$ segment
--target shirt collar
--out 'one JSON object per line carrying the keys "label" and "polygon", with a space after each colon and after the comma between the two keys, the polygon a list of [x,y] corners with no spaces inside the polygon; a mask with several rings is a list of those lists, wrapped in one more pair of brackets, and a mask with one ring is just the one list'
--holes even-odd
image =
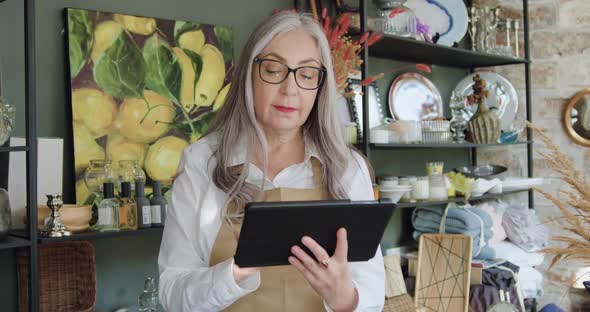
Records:
{"label": "shirt collar", "polygon": [[[230,158],[229,165],[231,167],[239,165],[245,164],[247,160],[247,148],[248,146],[247,137],[241,136]],[[304,144],[305,148],[304,163],[309,163],[310,159],[313,157],[319,160],[323,165],[323,162],[319,156],[319,153],[316,145],[313,140],[311,140],[307,134],[304,134]]]}

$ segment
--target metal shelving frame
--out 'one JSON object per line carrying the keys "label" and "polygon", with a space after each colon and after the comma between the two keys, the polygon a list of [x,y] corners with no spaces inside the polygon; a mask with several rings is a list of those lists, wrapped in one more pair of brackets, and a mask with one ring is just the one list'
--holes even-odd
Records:
{"label": "metal shelving frame", "polygon": [[[518,58],[499,56],[457,48],[438,45],[395,36],[387,35],[381,41],[370,47],[365,47],[360,54],[363,60],[361,71],[361,79],[363,80],[369,77],[369,70],[370,56],[408,62],[432,64],[458,68],[466,68],[472,71],[476,68],[481,67],[523,64],[525,69],[526,120],[532,122],[531,97],[531,64],[529,35],[529,9],[528,0],[523,0],[524,58]],[[371,151],[377,149],[405,149],[409,148],[416,149],[451,148],[468,148],[472,165],[477,165],[477,148],[491,146],[501,146],[509,144],[499,144],[481,145],[468,143],[464,145],[452,144],[437,145],[433,144],[371,144],[368,139],[364,139],[359,146],[361,151],[370,159]],[[367,87],[362,87],[363,95],[363,138],[369,138],[369,93]],[[528,128],[526,141],[517,144],[526,144],[527,154],[527,177],[533,177],[533,145],[532,130]],[[367,29],[368,17],[368,0],[359,0],[360,24],[360,32],[364,33]],[[529,207],[534,207],[534,195],[531,189],[528,195]],[[467,7],[472,5],[472,0],[465,0]]]}

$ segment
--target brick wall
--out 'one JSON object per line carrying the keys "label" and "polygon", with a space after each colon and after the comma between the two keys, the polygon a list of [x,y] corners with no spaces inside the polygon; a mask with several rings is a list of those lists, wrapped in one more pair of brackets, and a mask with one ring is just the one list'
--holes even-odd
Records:
{"label": "brick wall", "polygon": [[[590,177],[590,148],[575,144],[567,135],[563,129],[561,121],[562,111],[569,98],[581,89],[590,87],[590,0],[529,0],[530,40],[533,64],[531,68],[532,82],[531,86],[532,118],[534,123],[544,129],[566,154],[570,156],[580,170],[585,170]],[[560,264],[547,273],[546,269],[549,263],[548,258],[540,269],[545,277],[545,296],[541,299],[540,307],[547,303],[556,303],[567,311],[590,311],[590,294],[568,288],[573,275],[583,264],[570,262]],[[526,174],[526,148],[521,147],[506,149],[498,148],[481,150],[478,155],[480,163],[493,163],[508,164],[514,173]],[[520,99],[519,115],[525,116],[524,65],[494,68],[497,72],[506,77],[514,84],[518,91]],[[522,0],[475,0],[475,4],[500,5],[510,17],[522,17]],[[536,212],[544,219],[558,215],[558,210],[540,195],[535,195]],[[535,152],[534,157],[534,174],[539,177],[555,177],[541,157]],[[551,180],[551,184],[544,188],[556,194],[563,186],[558,180]],[[562,234],[554,223],[548,223],[552,235]],[[542,150],[542,146],[536,144],[535,151]]]}

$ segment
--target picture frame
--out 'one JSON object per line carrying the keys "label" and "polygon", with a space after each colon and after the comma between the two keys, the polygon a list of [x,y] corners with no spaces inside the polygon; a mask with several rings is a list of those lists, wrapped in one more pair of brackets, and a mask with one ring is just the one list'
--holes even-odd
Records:
{"label": "picture frame", "polygon": [[[349,82],[347,92],[354,92],[354,97],[349,98],[349,103],[352,114],[352,118],[357,127],[357,136],[360,143],[364,138],[363,127],[363,98],[361,80],[352,78],[347,81]],[[375,81],[368,86],[369,98],[369,129],[381,125],[386,117],[381,102],[379,89]]]}

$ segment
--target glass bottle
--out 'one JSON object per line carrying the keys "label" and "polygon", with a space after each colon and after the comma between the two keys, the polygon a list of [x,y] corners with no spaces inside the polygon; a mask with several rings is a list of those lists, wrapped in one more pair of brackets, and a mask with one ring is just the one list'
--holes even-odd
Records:
{"label": "glass bottle", "polygon": [[115,182],[115,176],[114,172],[112,168],[112,161],[108,160],[91,160],[89,166],[86,170],[84,174],[84,180],[86,185],[90,191],[100,195],[103,191],[103,187],[104,183],[111,182]]}
{"label": "glass bottle", "polygon": [[7,235],[11,228],[12,217],[11,216],[11,209],[10,205],[8,192],[4,189],[0,187],[0,240],[4,239]]}
{"label": "glass bottle", "polygon": [[131,196],[131,182],[122,182],[121,189],[120,197],[119,218],[119,224],[121,229],[128,230],[137,230],[138,226],[137,210],[137,206],[135,200]]}
{"label": "glass bottle", "polygon": [[15,107],[9,103],[0,96],[0,145],[3,145],[10,137],[15,125],[15,120],[16,114]]}
{"label": "glass bottle", "polygon": [[464,96],[460,96],[457,92],[453,92],[451,96],[450,105],[452,117],[450,121],[450,127],[453,134],[453,140],[457,143],[465,143],[465,132],[469,118],[466,111],[466,100]]}
{"label": "glass bottle", "polygon": [[158,293],[155,281],[153,277],[148,277],[145,282],[143,291],[138,300],[139,306],[139,312],[154,312],[158,310],[159,301],[158,297]]}
{"label": "glass bottle", "polygon": [[135,181],[142,181],[144,184],[146,179],[146,174],[139,164],[138,160],[120,160],[118,163],[118,168],[119,180],[122,184],[122,182],[131,182],[131,190],[134,191],[135,189]]}
{"label": "glass bottle", "polygon": [[104,195],[103,198],[98,205],[98,226],[100,231],[119,231],[119,201],[114,196],[114,184],[111,182],[107,182],[103,184]]}
{"label": "glass bottle", "polygon": [[155,180],[152,185],[153,189],[153,197],[150,199],[151,209],[152,226],[157,227],[164,226],[165,222],[167,207],[167,201],[164,196],[162,196],[161,182]]}
{"label": "glass bottle", "polygon": [[151,213],[151,205],[149,200],[145,197],[144,190],[144,183],[141,181],[136,181],[135,184],[136,185],[135,200],[137,207],[137,217],[138,228],[148,228],[152,226]]}

